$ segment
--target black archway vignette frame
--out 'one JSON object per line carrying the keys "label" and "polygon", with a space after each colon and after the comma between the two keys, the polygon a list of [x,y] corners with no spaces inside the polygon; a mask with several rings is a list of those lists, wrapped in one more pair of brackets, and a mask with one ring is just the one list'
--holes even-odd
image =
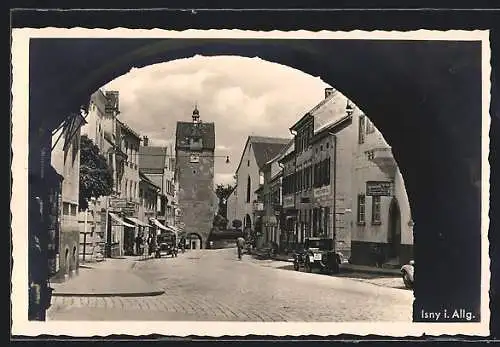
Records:
{"label": "black archway vignette frame", "polygon": [[[315,60],[305,57],[295,57],[296,61],[303,61],[300,70],[321,76],[325,81],[332,84],[354,100],[374,121],[392,146],[406,182],[412,209],[415,215],[415,253],[419,266],[428,268],[430,272],[418,274],[420,284],[415,290],[416,306],[434,307],[439,306],[449,298],[454,305],[465,304],[475,306],[479,304],[475,298],[478,294],[478,265],[474,258],[478,258],[478,233],[469,231],[478,228],[477,211],[478,202],[477,191],[471,182],[470,167],[463,162],[477,160],[478,145],[471,134],[479,129],[476,118],[467,115],[480,103],[477,87],[477,65],[469,71],[468,78],[475,81],[464,94],[455,93],[456,105],[446,110],[446,93],[438,93],[439,97],[431,93],[431,88],[421,81],[409,86],[396,83],[382,94],[386,97],[377,101],[365,99],[347,85],[326,76],[321,72],[324,65],[313,64],[321,60],[316,55]],[[266,14],[263,22],[255,23],[256,13],[233,12],[225,16],[226,22],[219,17],[210,18],[210,13],[198,12],[194,15],[188,12],[167,12],[153,20],[143,13],[129,12],[126,19],[123,13],[108,13],[103,22],[91,12],[65,15],[48,12],[31,18],[31,25],[24,24],[19,26],[43,27],[43,22],[52,24],[57,17],[59,26],[101,27],[108,28],[123,26],[123,21],[130,21],[128,27],[165,27],[162,23],[168,16],[170,29],[180,30],[190,28],[232,28],[260,30],[351,30],[355,29],[366,30],[381,29],[385,30],[444,29],[496,29],[491,32],[492,49],[492,90],[490,148],[495,148],[498,143],[499,112],[497,87],[498,35],[499,16],[490,12],[480,14],[464,11],[451,13],[446,11],[402,13],[386,12],[378,20],[373,12],[362,13],[355,11],[338,13],[318,12],[293,14],[294,21],[290,21],[292,12],[275,12],[273,16]],[[489,231],[492,278],[492,293],[490,307],[494,308],[497,301],[495,282],[498,265],[495,255],[497,240],[494,233],[496,223],[495,186],[496,161],[495,152],[491,151],[489,157],[491,166],[490,183],[490,224]],[[407,117],[403,123],[391,117],[385,118],[381,113],[385,110],[383,101],[391,99],[391,108],[403,110],[410,105],[417,105],[419,111],[428,111],[416,118]],[[461,63],[443,75],[459,83]],[[36,104],[43,107],[37,109],[49,110],[42,97],[38,101],[34,97],[30,102],[31,111]],[[64,94],[55,94],[67,104],[76,106],[82,100],[70,99]],[[43,87],[48,92],[56,91],[62,82],[56,77],[50,82],[54,89]],[[16,17],[25,23],[34,14],[28,11]],[[458,106],[467,93],[470,104],[463,109]],[[492,311],[491,319],[492,335],[496,326],[496,312]],[[362,81],[368,84],[378,81],[367,74]],[[87,20],[93,16],[94,22],[90,25],[76,20]],[[406,71],[406,78],[418,75],[416,71]],[[358,67],[367,60],[360,59],[351,63]],[[443,186],[438,185],[438,176],[447,180]],[[31,90],[36,90],[38,86],[31,77]],[[30,127],[37,117],[30,114]],[[460,288],[451,295],[449,290],[456,287]],[[404,73],[404,64],[400,64],[399,72]],[[407,114],[420,115],[415,110]],[[381,25],[381,19],[390,25]],[[443,90],[438,84],[434,90]],[[428,144],[421,140],[425,135]],[[465,67],[471,67],[465,60]],[[345,78],[352,77],[352,71]],[[405,135],[398,138],[398,132]],[[420,23],[425,18],[425,25]],[[436,74],[434,81],[439,80]],[[411,135],[412,131],[419,136]]]}
{"label": "black archway vignette frame", "polygon": [[[469,165],[480,165],[481,151],[481,45],[477,42],[415,41],[314,40],[190,39],[55,39],[31,39],[30,46],[30,128],[35,138],[40,121],[46,121],[53,129],[62,121],[64,116],[83,105],[96,89],[136,66],[140,67],[160,62],[189,57],[199,54],[212,56],[221,55],[258,56],[266,60],[284,64],[318,76],[344,93],[360,107],[373,121],[391,146],[405,181],[415,224],[415,261],[417,265],[415,295],[414,320],[422,320],[421,310],[428,312],[452,311],[457,307],[463,307],[480,319],[480,200]],[[46,103],[55,95],[65,96],[56,103]],[[457,234],[466,244],[461,244],[455,238]],[[85,52],[101,52],[90,56]]]}

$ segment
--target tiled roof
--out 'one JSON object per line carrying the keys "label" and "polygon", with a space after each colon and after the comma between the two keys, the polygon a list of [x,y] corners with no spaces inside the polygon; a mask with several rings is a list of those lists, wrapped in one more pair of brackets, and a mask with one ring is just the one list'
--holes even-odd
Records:
{"label": "tiled roof", "polygon": [[[246,148],[250,143],[254,149],[254,155],[258,165],[260,169],[273,157],[278,154],[281,149],[289,143],[290,139],[284,138],[271,137],[257,136],[249,136],[246,141],[243,152],[240,158],[240,161],[236,170],[238,172],[242,162]],[[255,146],[257,143],[257,151],[255,151]]]}
{"label": "tiled roof", "polygon": [[[193,132],[195,122],[177,122],[176,135],[176,148],[189,148],[190,143],[189,140]],[[199,128],[203,144],[203,149],[215,150],[215,126],[213,122],[207,123],[202,122],[196,124]]]}
{"label": "tiled roof", "polygon": [[310,113],[314,118],[314,133],[319,132],[334,123],[345,117],[347,113],[345,109],[347,104],[347,98],[340,93],[336,93],[329,98],[321,102],[310,111]]}
{"label": "tiled roof", "polygon": [[121,120],[117,119],[117,122],[121,127],[123,129],[130,133],[132,135],[139,139],[141,139],[141,135]]}
{"label": "tiled roof", "polygon": [[292,139],[289,139],[288,143],[284,146],[280,152],[279,152],[273,157],[266,162],[266,164],[270,164],[275,161],[278,160],[294,150],[294,146],[295,142],[293,137]]}
{"label": "tiled roof", "polygon": [[139,151],[139,167],[142,172],[147,173],[163,173],[165,165],[166,159],[166,147],[152,146],[140,146]]}
{"label": "tiled roof", "polygon": [[139,174],[140,180],[158,189],[160,189],[160,187],[153,183],[145,174],[142,170],[139,170]]}
{"label": "tiled roof", "polygon": [[258,167],[261,168],[271,159],[281,152],[286,145],[290,142],[290,139],[286,138],[263,137],[255,136],[250,136],[249,139],[252,145],[252,147]]}

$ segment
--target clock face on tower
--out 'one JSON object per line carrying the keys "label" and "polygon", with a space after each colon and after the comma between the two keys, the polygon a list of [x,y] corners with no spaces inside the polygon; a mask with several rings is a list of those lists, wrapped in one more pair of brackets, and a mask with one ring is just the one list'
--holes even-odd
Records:
{"label": "clock face on tower", "polygon": [[190,163],[199,163],[199,154],[197,153],[194,153],[190,154]]}

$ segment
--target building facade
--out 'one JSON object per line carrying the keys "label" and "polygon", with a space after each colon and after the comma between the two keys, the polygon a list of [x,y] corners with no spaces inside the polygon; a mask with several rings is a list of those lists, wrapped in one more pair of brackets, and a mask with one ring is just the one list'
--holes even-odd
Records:
{"label": "building facade", "polygon": [[314,155],[313,206],[313,236],[319,236],[331,238],[335,241],[335,249],[343,253],[346,258],[350,258],[351,250],[352,210],[352,167],[354,158],[355,144],[352,140],[355,133],[352,123],[353,113],[348,107],[344,112],[339,112],[338,116],[333,118],[331,123],[316,132],[311,142]]}
{"label": "building facade", "polygon": [[[104,239],[105,219],[101,210],[106,210],[106,198],[91,199],[88,205],[88,209],[84,211],[80,211],[78,220],[80,233],[80,245],[79,252],[81,261],[92,261],[102,259],[104,251],[103,246]],[[108,158],[105,148],[107,147],[105,136],[106,122],[109,115],[106,114],[107,110],[108,99],[103,91],[100,89],[91,95],[86,121],[86,125],[82,126],[81,133],[89,138],[99,149],[100,153],[106,158]]]}
{"label": "building facade", "polygon": [[281,187],[282,171],[276,156],[265,164],[262,170],[264,178],[264,182],[260,189],[261,199],[262,199],[264,215],[263,216],[263,224],[264,242],[274,244],[279,247],[280,241],[280,234],[282,207],[282,191]]}
{"label": "building facade", "polygon": [[258,191],[259,187],[264,184],[264,174],[263,169],[266,163],[278,154],[290,141],[290,139],[258,136],[249,136],[245,144],[235,176],[236,182],[236,188],[233,192],[228,202],[228,210],[235,211],[231,218],[241,220],[244,229],[257,231],[259,235],[263,236],[263,224],[264,209],[262,204],[259,200]]}
{"label": "building facade", "polygon": [[100,152],[106,159],[113,172],[113,193],[109,196],[99,198],[90,202],[88,211],[81,213],[79,218],[80,222],[81,242],[85,244],[86,255],[91,259],[103,254],[108,257],[134,253],[133,246],[133,241],[141,226],[138,221],[139,195],[139,159],[140,135],[123,122],[118,119],[120,112],[118,91],[106,91],[98,90],[91,97],[88,116],[88,122],[83,131],[99,148]]}
{"label": "building facade", "polygon": [[215,139],[215,123],[201,122],[199,110],[195,107],[192,116],[192,122],[177,122],[175,149],[176,153],[175,162],[176,166],[175,177],[179,184],[178,199],[179,210],[178,215],[179,219],[178,226],[187,233],[186,238],[190,248],[205,248],[217,208],[214,186],[214,161]]}
{"label": "building facade", "polygon": [[334,238],[335,247],[349,257],[354,264],[398,267],[412,258],[413,223],[403,179],[389,147],[380,133],[366,116],[345,97],[331,88],[326,88],[324,99],[290,128],[294,135],[294,145],[276,159],[282,168],[282,220],[280,234],[280,248],[287,250],[294,249],[303,242],[306,236]]}
{"label": "building facade", "polygon": [[[157,218],[158,205],[158,198],[162,189],[146,176],[141,170],[139,174],[140,179],[139,184],[139,197],[138,218],[139,222],[137,222],[138,226],[138,231],[136,235],[146,240],[149,233],[155,232],[156,227],[153,220]],[[135,250],[136,254],[140,254],[140,251],[136,246]]]}
{"label": "building facade", "polygon": [[82,128],[82,132],[99,148],[100,152],[107,160],[108,165],[113,173],[113,193],[109,196],[103,196],[89,202],[89,207],[87,211],[82,211],[79,216],[80,234],[80,245],[81,259],[85,256],[86,260],[96,260],[104,256],[116,256],[122,253],[121,233],[117,230],[125,225],[131,225],[120,218],[115,212],[122,208],[126,208],[126,202],[120,202],[119,198],[123,194],[122,180],[127,162],[127,155],[123,149],[121,130],[117,118],[120,113],[119,104],[119,91],[109,91],[97,90],[91,97],[88,109],[87,124]]}
{"label": "building facade", "polygon": [[280,159],[283,166],[283,183],[286,187],[283,192],[283,199],[286,223],[285,227],[287,238],[285,242],[295,248],[302,245],[307,237],[323,237],[334,238],[335,230],[334,226],[335,212],[331,203],[335,189],[331,181],[333,177],[332,170],[334,160],[331,156],[333,143],[327,142],[316,145],[319,132],[335,120],[344,110],[341,106],[342,96],[332,88],[326,88],[324,99],[297,121],[289,129],[294,136],[294,149],[284,157]]}
{"label": "building facade", "polygon": [[373,124],[364,114],[355,112],[353,120],[353,127],[356,131],[355,141],[356,147],[354,158],[353,175],[354,180],[353,195],[356,212],[352,237],[352,262],[358,264],[398,267],[411,259],[413,255],[413,224],[409,202],[403,179],[389,145]]}
{"label": "building facade", "polygon": [[282,169],[282,213],[280,233],[280,243],[279,243],[281,251],[287,253],[297,248],[298,240],[298,235],[296,226],[297,222],[298,212],[295,206],[296,204],[296,180],[295,145],[295,141],[291,141],[287,149],[277,160]]}
{"label": "building facade", "polygon": [[72,115],[65,126],[61,127],[53,136],[52,143],[51,164],[55,172],[51,173],[60,183],[60,194],[54,191],[52,197],[54,200],[52,206],[59,210],[52,211],[51,215],[57,219],[52,223],[53,245],[49,250],[54,250],[55,262],[53,265],[53,278],[56,280],[65,280],[72,276],[77,274],[79,266],[79,226],[78,222],[79,202],[80,154],[80,146],[81,126],[85,121],[81,115]]}
{"label": "building facade", "polygon": [[178,207],[177,196],[177,183],[175,180],[175,142],[171,141],[166,146],[165,182],[164,186],[165,188],[163,193],[166,195],[165,224],[169,226],[176,226],[175,212]]}
{"label": "building facade", "polygon": [[122,121],[117,120],[117,127],[121,142],[120,143],[122,152],[126,154],[122,178],[120,183],[121,187],[119,198],[114,199],[114,203],[120,205],[120,207],[116,206],[114,212],[121,217],[122,220],[125,219],[125,223],[118,222],[118,225],[113,226],[113,231],[114,243],[118,243],[118,255],[130,255],[134,254],[134,241],[139,231],[139,223],[132,223],[132,227],[126,220],[130,221],[134,221],[138,219],[139,199],[139,151],[141,136]]}
{"label": "building facade", "polygon": [[157,204],[158,208],[158,212],[157,219],[165,225],[175,226],[175,209],[177,208],[176,195],[175,168],[175,147],[173,143],[170,143],[165,146],[150,146],[148,137],[144,137],[139,156],[140,160],[140,169],[154,184],[160,187],[160,191]]}
{"label": "building facade", "polygon": [[313,153],[311,144],[311,140],[314,135],[314,117],[309,113],[308,113],[289,129],[294,134],[295,148],[294,154],[295,168],[295,208],[297,211],[296,229],[297,239],[298,244],[303,244],[304,240],[312,235],[312,219],[313,179]]}

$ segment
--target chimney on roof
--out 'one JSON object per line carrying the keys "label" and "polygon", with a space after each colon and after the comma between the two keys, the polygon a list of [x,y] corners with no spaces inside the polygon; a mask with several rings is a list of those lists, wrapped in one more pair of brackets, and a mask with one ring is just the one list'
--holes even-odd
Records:
{"label": "chimney on roof", "polygon": [[330,87],[329,88],[325,88],[325,99],[329,97],[329,96],[333,94],[334,90],[334,88]]}
{"label": "chimney on roof", "polygon": [[149,141],[147,136],[143,136],[143,146],[148,146],[148,143]]}

